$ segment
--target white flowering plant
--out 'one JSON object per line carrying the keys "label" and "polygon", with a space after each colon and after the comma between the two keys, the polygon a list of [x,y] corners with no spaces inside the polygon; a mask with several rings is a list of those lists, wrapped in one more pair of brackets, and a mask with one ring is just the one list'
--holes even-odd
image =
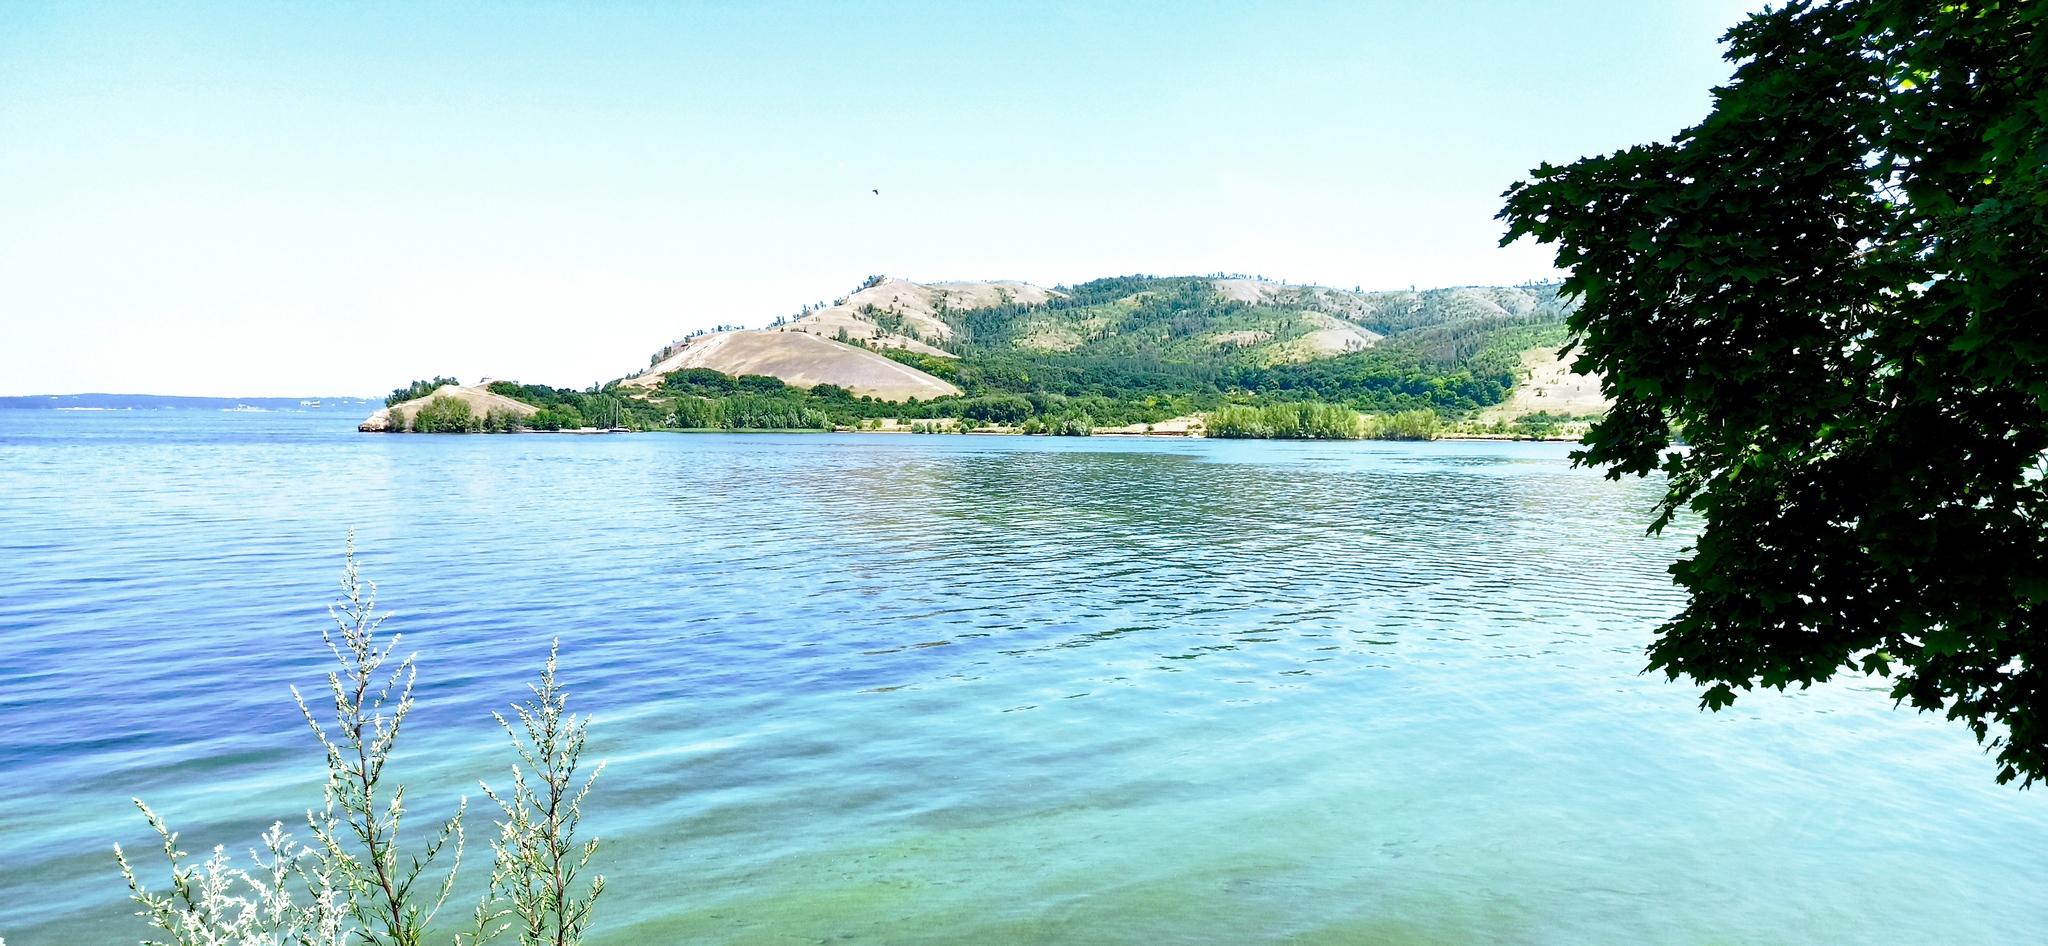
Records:
{"label": "white flowering plant", "polygon": [[[169,886],[152,890],[117,844],[115,857],[143,919],[160,939],[143,939],[144,946],[419,946],[453,889],[462,854],[465,799],[422,845],[402,841],[405,786],[386,777],[402,724],[412,708],[417,671],[413,655],[395,659],[400,638],[376,633],[387,615],[375,611],[375,584],[358,576],[352,530],[346,548],[341,600],[329,608],[335,625],[321,636],[340,667],[326,677],[333,702],[331,722],[315,712],[295,686],[292,695],[323,750],[327,772],[321,809],[306,812],[312,843],[296,843],[278,821],[264,834],[248,868],[236,867],[223,845],[199,862],[178,847],[178,835],[140,798],[134,801],[160,839],[170,868]],[[493,716],[510,735],[520,761],[512,766],[512,785],[503,793],[482,786],[501,809],[492,875],[468,928],[451,935],[454,946],[475,946],[515,929],[521,946],[579,945],[605,881],[601,874],[582,886],[576,880],[598,849],[598,840],[576,841],[584,801],[603,763],[575,783],[590,717],[566,713],[566,691],[557,679],[558,641],[529,700],[513,706],[518,728],[497,712]],[[446,853],[445,873],[436,865]]]}

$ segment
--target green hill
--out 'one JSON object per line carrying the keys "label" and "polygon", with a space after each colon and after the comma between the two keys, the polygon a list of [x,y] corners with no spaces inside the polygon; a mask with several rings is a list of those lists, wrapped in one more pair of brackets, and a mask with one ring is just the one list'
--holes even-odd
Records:
{"label": "green hill", "polygon": [[[695,335],[656,352],[647,371],[585,392],[498,382],[489,391],[541,409],[539,427],[806,428],[872,425],[881,420],[942,422],[947,427],[986,424],[1071,432],[1157,423],[1238,406],[1272,411],[1234,414],[1248,431],[1318,415],[1307,407],[1322,403],[1389,417],[1405,414],[1404,429],[1472,418],[1505,400],[1533,363],[1524,355],[1564,344],[1566,305],[1553,285],[1373,293],[1292,286],[1242,278],[1128,276],[1048,289],[1015,282],[912,283],[875,276],[849,295],[759,329]],[[878,380],[877,369],[899,367],[903,376]]]}
{"label": "green hill", "polygon": [[886,354],[959,385],[967,398],[998,393],[1127,399],[1164,396],[1205,401],[1231,395],[1287,400],[1319,399],[1375,411],[1429,408],[1451,418],[1502,401],[1515,383],[1524,350],[1564,342],[1563,319],[1569,308],[1558,299],[1555,286],[1362,293],[1234,279],[1140,276],[1105,279],[1053,290],[1043,303],[1006,302],[969,310],[940,309],[938,316],[953,330],[949,339],[929,339],[945,356],[889,348]]}

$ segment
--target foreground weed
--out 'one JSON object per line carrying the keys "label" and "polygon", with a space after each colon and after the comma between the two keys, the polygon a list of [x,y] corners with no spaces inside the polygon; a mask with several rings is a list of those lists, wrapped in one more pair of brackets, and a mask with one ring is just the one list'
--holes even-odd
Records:
{"label": "foreground weed", "polygon": [[[177,837],[155,812],[138,799],[134,802],[160,837],[172,871],[169,893],[151,892],[138,878],[118,844],[114,851],[124,877],[150,926],[171,936],[168,940],[143,940],[144,946],[341,946],[349,936],[344,899],[323,864],[306,846],[293,844],[278,822],[261,838],[269,857],[251,850],[254,872],[232,867],[223,847],[217,845],[208,859],[195,865],[185,862],[189,855],[177,847]],[[305,899],[294,899],[294,886],[305,892]]]}
{"label": "foreground weed", "polygon": [[521,946],[572,946],[580,943],[591,912],[606,883],[600,873],[579,893],[576,879],[599,847],[597,838],[578,844],[574,838],[581,819],[581,804],[604,767],[602,761],[578,787],[576,777],[589,718],[567,713],[565,692],[557,678],[558,640],[552,648],[538,685],[529,685],[533,697],[514,707],[519,724],[516,728],[503,714],[492,714],[508,734],[524,766],[513,764],[511,790],[503,794],[483,783],[482,788],[505,815],[492,846],[496,858],[490,892],[477,911],[478,940],[507,930],[516,928]]}
{"label": "foreground weed", "polygon": [[[322,867],[345,887],[351,917],[360,925],[360,937],[372,946],[420,946],[424,931],[446,899],[454,883],[462,852],[461,820],[467,800],[419,851],[405,854],[400,839],[405,786],[385,787],[384,774],[402,725],[412,706],[417,671],[411,654],[385,672],[402,634],[380,643],[376,631],[387,615],[375,613],[375,585],[359,579],[350,531],[342,583],[345,600],[329,607],[336,628],[323,631],[322,639],[343,669],[328,674],[334,717],[332,734],[317,718],[295,686],[291,692],[325,753],[328,772],[322,812],[308,815]],[[430,900],[415,890],[452,838],[454,860]]]}
{"label": "foreground weed", "polygon": [[[169,939],[142,941],[147,946],[416,946],[450,894],[462,858],[465,801],[425,844],[410,848],[401,841],[405,787],[385,777],[402,726],[414,703],[415,658],[393,659],[401,637],[376,633],[386,616],[375,611],[376,587],[358,575],[351,531],[346,548],[341,600],[328,608],[335,625],[321,637],[340,667],[326,676],[333,704],[331,721],[324,723],[294,686],[293,697],[322,748],[327,772],[321,810],[306,812],[313,843],[296,844],[278,822],[262,837],[263,851],[250,851],[252,869],[235,868],[222,846],[195,864],[164,821],[138,798],[135,802],[159,837],[172,872],[169,888],[155,891],[145,885],[118,844],[114,853],[142,917]],[[501,811],[492,877],[469,930],[452,937],[456,946],[472,946],[515,929],[522,946],[579,945],[605,878],[577,883],[598,847],[598,840],[576,841],[582,803],[603,766],[601,761],[579,785],[577,776],[589,718],[568,713],[566,692],[557,679],[557,643],[529,700],[513,705],[518,725],[494,712],[518,752],[510,788],[504,794],[482,785]],[[444,875],[435,864],[445,850],[453,860]]]}

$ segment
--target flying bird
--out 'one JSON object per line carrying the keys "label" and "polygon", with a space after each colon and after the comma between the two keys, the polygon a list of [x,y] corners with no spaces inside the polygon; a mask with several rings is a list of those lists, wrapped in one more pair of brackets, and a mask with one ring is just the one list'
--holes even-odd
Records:
{"label": "flying bird", "polygon": [[878,189],[874,189],[873,188],[872,193],[876,195],[879,195],[879,191]]}

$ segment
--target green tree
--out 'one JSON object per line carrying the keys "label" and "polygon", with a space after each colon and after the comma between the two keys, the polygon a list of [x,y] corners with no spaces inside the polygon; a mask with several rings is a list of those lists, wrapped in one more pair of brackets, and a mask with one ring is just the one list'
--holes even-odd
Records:
{"label": "green tree", "polygon": [[456,397],[444,396],[428,400],[418,408],[413,418],[413,430],[422,433],[461,433],[476,432],[483,429],[483,418],[476,416],[470,404]]}
{"label": "green tree", "polygon": [[[1341,406],[1311,402],[1296,402],[1263,406],[1241,405],[1226,405],[1205,416],[1205,428],[1211,437],[1231,439],[1359,439],[1374,435],[1376,426],[1359,413]],[[1433,431],[1434,414],[1429,414]]]}
{"label": "green tree", "polygon": [[460,385],[455,377],[437,376],[430,380],[420,380],[412,382],[409,386],[396,389],[385,400],[385,406],[389,407],[406,401],[423,397],[444,385]]}
{"label": "green tree", "polygon": [[[1583,301],[1567,324],[1584,349],[1578,368],[1602,372],[1615,405],[1573,456],[1614,476],[1665,471],[1669,486],[1655,530],[1685,509],[1698,513],[1703,531],[1673,572],[1689,601],[1649,647],[1650,667],[1706,685],[1703,705],[1718,710],[1752,687],[1808,686],[1843,670],[1889,676],[1895,698],[1964,722],[1997,754],[1999,782],[2048,776],[2048,667],[2048,360],[2048,72],[2047,3],[2001,0],[1949,2],[1796,2],[1749,18],[1726,36],[1737,71],[1705,120],[1672,140],[1536,171],[1506,194],[1507,234],[1556,244],[1566,293]],[[1674,423],[1691,447],[1673,450]]]}

